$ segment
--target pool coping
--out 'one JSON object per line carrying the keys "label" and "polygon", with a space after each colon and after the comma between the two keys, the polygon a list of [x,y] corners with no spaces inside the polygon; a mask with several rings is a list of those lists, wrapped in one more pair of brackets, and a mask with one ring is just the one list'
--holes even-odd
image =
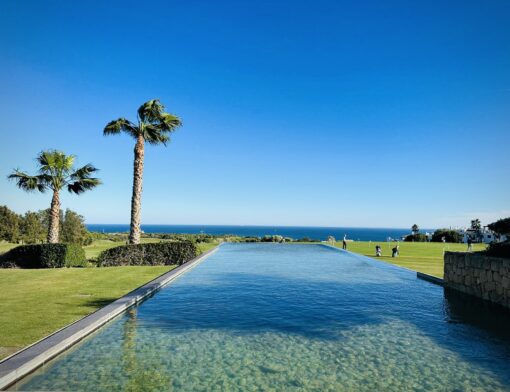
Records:
{"label": "pool coping", "polygon": [[0,390],[7,388],[83,339],[134,305],[142,301],[182,274],[194,267],[217,251],[221,244],[209,250],[189,261],[163,274],[149,282],[135,289],[106,306],[62,328],[0,361]]}

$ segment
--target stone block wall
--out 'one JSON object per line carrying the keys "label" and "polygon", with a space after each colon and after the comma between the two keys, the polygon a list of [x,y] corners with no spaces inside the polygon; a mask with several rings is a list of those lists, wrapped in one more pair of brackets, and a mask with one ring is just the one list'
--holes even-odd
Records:
{"label": "stone block wall", "polygon": [[475,253],[453,252],[445,252],[444,259],[444,286],[505,306],[510,309],[510,259],[490,257]]}

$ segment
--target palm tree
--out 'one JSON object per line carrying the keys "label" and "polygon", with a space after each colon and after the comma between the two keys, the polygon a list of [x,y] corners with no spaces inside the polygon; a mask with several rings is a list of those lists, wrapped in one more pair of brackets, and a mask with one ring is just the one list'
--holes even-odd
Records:
{"label": "palm tree", "polygon": [[134,151],[134,167],[131,206],[131,216],[129,242],[131,244],[138,244],[140,240],[141,200],[144,162],[144,148],[145,142],[155,145],[161,144],[166,145],[169,140],[169,134],[181,125],[181,121],[177,116],[164,112],[165,108],[157,98],[146,102],[138,108],[137,125],[124,118],[120,118],[116,120],[109,122],[104,129],[104,135],[114,135],[124,131],[136,140]]}
{"label": "palm tree", "polygon": [[66,155],[62,152],[54,150],[42,151],[37,157],[36,160],[39,166],[38,175],[32,176],[17,169],[7,178],[14,180],[19,188],[28,192],[36,190],[43,193],[49,190],[53,192],[51,204],[47,240],[48,243],[58,243],[59,239],[60,201],[60,192],[65,186],[70,193],[80,194],[101,184],[101,180],[90,176],[99,169],[89,164],[75,170],[74,165],[75,156],[71,155]]}

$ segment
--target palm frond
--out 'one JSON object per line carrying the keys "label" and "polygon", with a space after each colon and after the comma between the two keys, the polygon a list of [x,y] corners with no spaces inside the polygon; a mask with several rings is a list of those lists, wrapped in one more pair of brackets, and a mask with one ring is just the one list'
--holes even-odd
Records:
{"label": "palm frond", "polygon": [[67,155],[61,151],[53,150],[46,150],[48,151],[43,151],[37,156],[36,160],[40,166],[39,171],[42,174],[46,174],[53,173],[51,174],[59,173],[63,175],[71,170],[74,163],[75,157],[74,155]]}
{"label": "palm frond", "polygon": [[8,176],[8,179],[15,181],[17,186],[21,189],[29,192],[37,190],[41,192],[45,192],[48,188],[48,184],[42,176],[31,176],[24,172],[18,171],[20,170],[16,170]]}
{"label": "palm frond", "polygon": [[168,131],[173,131],[178,127],[182,126],[182,123],[180,119],[176,116],[172,114],[168,113],[163,113],[160,118],[159,121],[163,130]]}
{"label": "palm frond", "polygon": [[96,187],[102,183],[98,178],[84,178],[79,180],[72,182],[67,185],[68,191],[71,193],[80,194],[88,190],[92,189]]}
{"label": "palm frond", "polygon": [[160,125],[147,124],[149,125],[144,126],[144,138],[148,143],[153,145],[162,144],[166,145],[166,144],[170,139],[168,135],[162,131]]}
{"label": "palm frond", "polygon": [[142,122],[152,123],[158,121],[161,116],[164,112],[164,107],[158,99],[153,99],[141,105],[138,110],[138,116]]}
{"label": "palm frond", "polygon": [[87,164],[82,167],[78,169],[69,176],[70,181],[75,181],[90,178],[90,175],[98,171],[100,169],[95,168],[92,164]]}
{"label": "palm frond", "polygon": [[105,135],[113,135],[118,134],[121,132],[125,132],[136,138],[138,136],[139,130],[135,125],[128,120],[124,118],[120,118],[110,122],[105,126],[103,133]]}

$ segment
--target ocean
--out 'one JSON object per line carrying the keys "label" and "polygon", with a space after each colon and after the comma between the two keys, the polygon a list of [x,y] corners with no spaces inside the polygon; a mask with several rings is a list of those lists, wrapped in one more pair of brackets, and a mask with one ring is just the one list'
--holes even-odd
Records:
{"label": "ocean", "polygon": [[[261,237],[265,235],[279,235],[296,239],[300,239],[306,237],[316,240],[327,240],[328,236],[333,236],[338,240],[343,238],[346,234],[348,239],[359,241],[386,241],[389,237],[393,239],[399,239],[405,235],[410,234],[410,228],[405,229],[401,228],[365,228],[343,227],[309,227],[287,226],[247,226],[225,225],[142,225],[142,230],[146,233],[163,233],[196,234],[202,233],[216,235],[224,235],[228,234],[240,236],[252,236]],[[109,233],[129,232],[129,224],[87,224],[88,231]],[[427,231],[432,232],[433,230],[428,229],[421,232]]]}

